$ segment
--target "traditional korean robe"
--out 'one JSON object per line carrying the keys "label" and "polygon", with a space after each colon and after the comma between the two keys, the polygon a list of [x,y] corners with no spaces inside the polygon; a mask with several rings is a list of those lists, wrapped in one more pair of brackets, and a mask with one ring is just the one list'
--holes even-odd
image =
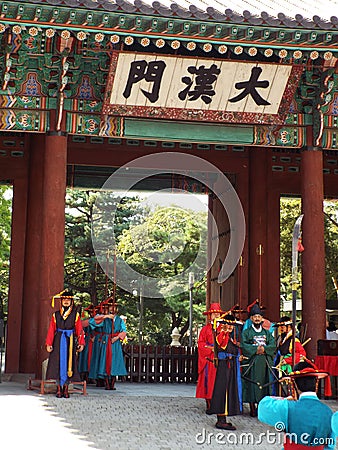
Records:
{"label": "traditional korean robe", "polygon": [[62,386],[72,381],[81,381],[78,371],[77,363],[76,350],[77,345],[84,345],[85,343],[83,330],[79,313],[74,306],[67,317],[63,318],[60,311],[56,311],[52,316],[46,338],[46,345],[53,346],[53,350],[49,355],[48,367],[47,368],[46,379],[55,379]]}
{"label": "traditional korean robe", "polygon": [[[122,376],[127,375],[124,360],[121,341],[126,335],[126,326],[124,321],[119,316],[115,316],[114,320],[107,318],[102,321],[103,322],[98,323],[94,320],[90,319],[90,325],[99,335],[97,350],[98,357],[97,358],[97,363],[96,376],[93,378],[99,378],[103,379],[110,376]],[[117,342],[111,343],[111,338],[118,335],[121,338],[116,341]]]}
{"label": "traditional korean robe", "polygon": [[333,413],[329,407],[320,401],[314,392],[306,392],[301,394],[298,401],[277,397],[266,397],[262,399],[258,406],[258,420],[286,432],[284,443],[284,450],[305,448],[318,449],[335,449],[335,434],[331,427],[331,421],[333,417]]}
{"label": "traditional korean robe", "polygon": [[239,359],[239,347],[231,340],[229,333],[222,331],[220,331],[217,336],[218,350],[218,363],[214,388],[210,406],[210,412],[219,415],[234,416],[242,413],[242,389]]}
{"label": "traditional korean robe", "polygon": [[213,324],[209,323],[202,328],[199,335],[198,342],[198,379],[196,389],[196,397],[199,398],[211,399],[213,391],[216,374],[216,368],[213,363],[214,355],[214,346],[213,336],[212,325]]}
{"label": "traditional korean robe", "polygon": [[120,316],[116,315],[113,322],[113,331],[112,329],[113,336],[118,335],[119,339],[112,344],[111,345],[112,360],[110,376],[123,376],[127,375],[124,359],[122,346],[122,342],[126,336],[126,325],[124,321]]}
{"label": "traditional korean robe", "polygon": [[[248,358],[243,361],[242,375],[243,393],[243,402],[258,403],[261,399],[267,395],[270,395],[271,390],[270,386],[267,386],[262,389],[259,387],[267,384],[271,381],[271,371],[275,349],[275,340],[271,333],[262,327],[261,327],[259,332],[252,326],[242,331],[241,344],[242,354]],[[255,354],[259,345],[264,345],[265,349],[265,354],[259,355]],[[257,383],[260,383],[260,386]]]}
{"label": "traditional korean robe", "polygon": [[[91,354],[89,364],[89,371],[88,378],[92,380],[97,379],[99,363],[100,352],[101,344],[101,333],[96,330],[96,321],[100,316],[99,314],[93,318],[89,318],[89,323],[91,338]],[[99,321],[102,322],[103,319]]]}
{"label": "traditional korean robe", "polygon": [[[292,372],[292,331],[289,331],[278,347],[278,352],[283,362],[281,366],[281,370],[286,374]],[[306,352],[304,348],[297,337],[295,340],[295,364],[298,364],[303,356],[306,357]]]}
{"label": "traditional korean robe", "polygon": [[79,358],[78,365],[79,373],[82,374],[88,374],[90,368],[90,364],[92,353],[93,342],[92,338],[93,336],[92,331],[89,325],[88,320],[84,320],[86,321],[82,321],[84,334],[85,334],[85,346],[84,350],[80,353]]}

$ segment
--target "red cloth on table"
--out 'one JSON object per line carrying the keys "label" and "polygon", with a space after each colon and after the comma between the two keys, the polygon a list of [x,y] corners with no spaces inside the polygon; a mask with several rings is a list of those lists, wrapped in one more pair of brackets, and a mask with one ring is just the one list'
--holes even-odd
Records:
{"label": "red cloth on table", "polygon": [[315,360],[315,364],[318,368],[319,369],[327,372],[332,376],[338,376],[338,356],[316,356]]}

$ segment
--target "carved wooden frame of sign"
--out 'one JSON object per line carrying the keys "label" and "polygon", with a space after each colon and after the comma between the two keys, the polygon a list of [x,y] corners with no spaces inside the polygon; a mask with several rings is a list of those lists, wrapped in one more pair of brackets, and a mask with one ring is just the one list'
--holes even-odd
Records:
{"label": "carved wooden frame of sign", "polygon": [[304,68],[299,65],[225,60],[194,57],[123,52],[115,51],[112,55],[102,112],[104,116],[144,117],[148,118],[211,122],[254,124],[283,124]]}

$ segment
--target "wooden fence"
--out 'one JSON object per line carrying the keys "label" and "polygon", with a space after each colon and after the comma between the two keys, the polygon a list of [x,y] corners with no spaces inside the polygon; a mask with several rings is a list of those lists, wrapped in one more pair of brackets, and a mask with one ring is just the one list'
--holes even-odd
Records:
{"label": "wooden fence", "polygon": [[126,380],[132,382],[176,382],[193,383],[197,381],[198,369],[197,370],[198,356],[196,347],[178,347],[162,346],[140,345],[124,345],[125,362],[128,374]]}

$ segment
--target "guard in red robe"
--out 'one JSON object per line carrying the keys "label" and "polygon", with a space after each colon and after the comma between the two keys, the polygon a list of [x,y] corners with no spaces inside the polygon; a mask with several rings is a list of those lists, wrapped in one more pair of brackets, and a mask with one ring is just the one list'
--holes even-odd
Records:
{"label": "guard in red robe", "polygon": [[214,386],[216,374],[216,368],[214,364],[214,346],[213,323],[214,319],[219,318],[222,312],[223,312],[219,303],[211,303],[209,310],[203,313],[208,319],[208,323],[201,329],[198,340],[198,378],[196,390],[196,398],[206,398],[206,412],[208,415]]}
{"label": "guard in red robe", "polygon": [[47,368],[46,379],[55,379],[57,384],[57,398],[69,398],[68,386],[71,381],[81,381],[77,366],[76,351],[80,352],[84,349],[85,341],[80,315],[74,304],[74,297],[72,291],[63,291],[52,298],[59,298],[61,302],[60,310],[53,313],[48,330],[45,344],[47,350],[50,354]]}

